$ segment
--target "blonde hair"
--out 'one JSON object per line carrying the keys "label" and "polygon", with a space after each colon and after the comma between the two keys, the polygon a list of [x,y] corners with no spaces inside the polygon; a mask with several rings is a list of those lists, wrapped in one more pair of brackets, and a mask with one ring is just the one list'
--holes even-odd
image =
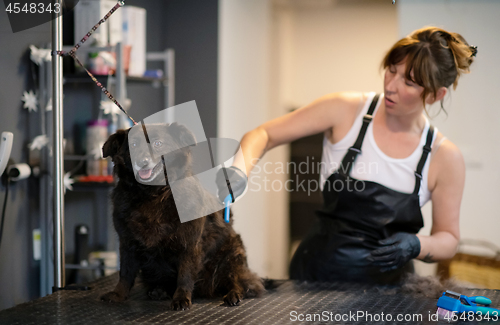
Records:
{"label": "blonde hair", "polygon": [[[406,58],[406,64],[405,77],[410,80],[423,87],[424,90],[421,97],[425,108],[425,98],[432,93],[436,98],[438,89],[443,86],[447,88],[452,84],[455,91],[461,73],[470,73],[470,67],[477,52],[477,48],[468,44],[460,34],[448,32],[438,27],[429,26],[416,30],[409,35],[395,43],[385,56],[380,67],[384,69],[392,65],[398,64]],[[441,107],[444,111],[443,104],[443,100],[441,100]],[[413,71],[413,77],[409,73]]]}

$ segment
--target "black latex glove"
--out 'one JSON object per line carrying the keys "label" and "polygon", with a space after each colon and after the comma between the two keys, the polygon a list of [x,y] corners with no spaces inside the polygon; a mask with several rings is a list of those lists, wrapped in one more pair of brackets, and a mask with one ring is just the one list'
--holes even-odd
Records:
{"label": "black latex glove", "polygon": [[419,239],[416,235],[402,232],[398,232],[390,237],[378,241],[379,244],[384,246],[371,252],[371,256],[367,258],[374,263],[372,264],[381,267],[380,271],[385,272],[397,269],[402,267],[410,260],[417,257],[420,253],[421,248]]}
{"label": "black latex glove", "polygon": [[[234,203],[235,199],[243,193],[247,185],[248,179],[245,173],[241,170],[234,166],[232,166],[228,168],[222,168],[217,172],[216,179],[216,183],[218,187],[218,196],[221,202],[224,202],[224,199],[229,195],[229,191],[228,187],[231,186],[232,194],[233,194],[232,201]],[[228,183],[224,174],[224,170],[226,171],[227,175]]]}

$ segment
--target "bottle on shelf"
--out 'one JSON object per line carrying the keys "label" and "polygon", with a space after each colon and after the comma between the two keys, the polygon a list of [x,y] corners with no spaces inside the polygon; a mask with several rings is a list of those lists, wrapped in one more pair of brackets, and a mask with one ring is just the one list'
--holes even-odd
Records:
{"label": "bottle on shelf", "polygon": [[103,158],[102,157],[102,147],[107,139],[108,137],[108,120],[95,120],[87,122],[87,128],[86,143],[87,155],[90,156],[87,160],[87,175],[92,176],[108,176],[108,160]]}

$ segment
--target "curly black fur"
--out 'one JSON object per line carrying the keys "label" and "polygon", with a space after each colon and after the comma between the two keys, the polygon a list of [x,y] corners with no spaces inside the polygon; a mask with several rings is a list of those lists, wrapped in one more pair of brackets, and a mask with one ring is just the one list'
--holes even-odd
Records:
{"label": "curly black fur", "polygon": [[[223,210],[185,223],[180,222],[175,203],[168,182],[166,186],[152,186],[144,185],[136,181],[130,155],[128,141],[129,130],[120,130],[109,137],[103,148],[104,157],[110,156],[114,163],[114,174],[119,179],[112,194],[114,226],[119,236],[120,246],[120,279],[115,289],[100,298],[105,301],[112,302],[126,300],[139,272],[148,290],[149,296],[154,299],[172,298],[171,308],[175,310],[190,309],[192,297],[211,297],[224,295],[224,302],[231,306],[237,305],[242,298],[260,296],[265,290],[263,280],[249,270],[245,250],[241,239],[232,226],[232,218],[229,224],[223,223]],[[170,141],[177,141],[177,145],[182,148],[181,137],[168,137],[168,127],[176,127],[176,134],[189,137],[190,132],[186,129],[179,133],[181,126],[175,124],[169,125],[155,125],[157,131]],[[213,199],[211,195],[199,191],[193,196],[203,195],[200,199],[209,201]],[[184,150],[185,167],[190,168],[189,150]]]}

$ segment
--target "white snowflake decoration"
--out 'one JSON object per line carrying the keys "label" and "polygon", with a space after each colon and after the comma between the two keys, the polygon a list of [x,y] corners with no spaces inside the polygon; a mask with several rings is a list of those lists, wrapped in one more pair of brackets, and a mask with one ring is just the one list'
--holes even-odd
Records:
{"label": "white snowflake decoration", "polygon": [[36,137],[35,137],[33,141],[29,144],[29,148],[30,150],[34,150],[36,149],[40,150],[49,143],[49,138],[45,135],[40,135]]}
{"label": "white snowflake decoration", "polygon": [[38,65],[39,65],[45,61],[51,61],[51,51],[47,49],[39,49],[33,45],[30,45],[30,51],[31,49],[30,57],[32,61]]}
{"label": "white snowflake decoration", "polygon": [[24,103],[24,104],[23,108],[27,108],[30,112],[33,111],[37,111],[38,100],[35,94],[31,89],[29,92],[24,91],[23,96],[21,99]]}
{"label": "white snowflake decoration", "polygon": [[66,189],[71,190],[73,190],[72,184],[75,182],[74,179],[70,178],[71,176],[70,172],[68,172],[64,174],[63,183],[64,181],[64,192],[66,192]]}

